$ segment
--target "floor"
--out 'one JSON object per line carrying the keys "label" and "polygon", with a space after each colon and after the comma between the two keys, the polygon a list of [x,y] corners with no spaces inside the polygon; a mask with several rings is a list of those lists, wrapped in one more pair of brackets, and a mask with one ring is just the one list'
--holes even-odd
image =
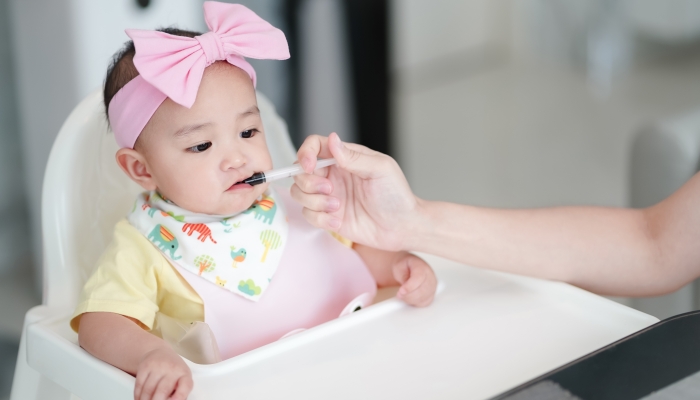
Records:
{"label": "floor", "polygon": [[18,349],[18,343],[14,341],[2,341],[0,344],[0,399],[4,400],[9,398],[13,375]]}

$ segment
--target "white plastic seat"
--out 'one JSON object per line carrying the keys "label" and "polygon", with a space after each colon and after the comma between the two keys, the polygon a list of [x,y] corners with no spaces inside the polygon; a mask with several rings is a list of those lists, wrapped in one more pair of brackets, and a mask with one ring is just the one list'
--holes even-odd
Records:
{"label": "white plastic seat", "polygon": [[[272,398],[338,399],[345,398],[486,398],[499,393],[654,323],[657,319],[569,285],[477,269],[425,255],[446,287],[430,307],[418,310],[393,299],[214,365],[200,365],[188,362],[196,385],[189,399]],[[25,322],[11,400],[71,400],[131,400],[135,378],[89,355],[77,345],[77,337],[68,324],[80,290],[93,265],[111,237],[113,224],[127,212],[139,188],[128,180],[113,161],[116,145],[107,130],[100,93],[96,91],[81,102],[67,119],[54,144],[47,168],[43,193],[42,216],[44,244],[44,303],[28,312]],[[290,165],[296,157],[283,121],[276,115],[273,106],[259,94],[259,104],[275,166]]]}
{"label": "white plastic seat", "polygon": [[[28,342],[30,351],[26,355],[31,358],[36,354],[52,354],[60,364],[71,365],[67,360],[90,367],[86,371],[97,369],[120,382],[131,382],[128,375],[94,359],[75,346],[77,337],[65,324],[77,302],[77,296],[101,253],[111,239],[114,224],[126,215],[135,197],[142,189],[125,176],[116,164],[114,156],[118,147],[106,123],[101,90],[96,90],[79,104],[64,123],[53,146],[47,166],[43,188],[42,209],[42,226],[44,242],[44,282],[43,305],[28,312],[26,324],[42,319],[47,322],[49,316],[57,321],[38,341],[23,334],[20,358],[13,388],[12,399],[31,399],[38,386],[24,382],[25,367],[24,358]],[[273,163],[277,167],[291,165],[296,159],[296,152],[289,136],[285,122],[278,116],[272,103],[258,92],[258,102]],[[82,377],[75,376],[78,382],[100,382]],[[56,369],[56,373],[65,372],[69,378],[75,371]],[[47,362],[50,357],[38,356]],[[61,390],[50,388],[53,393]],[[72,345],[66,348],[66,340]],[[67,352],[55,354],[61,349]],[[41,351],[42,346],[50,346]]]}

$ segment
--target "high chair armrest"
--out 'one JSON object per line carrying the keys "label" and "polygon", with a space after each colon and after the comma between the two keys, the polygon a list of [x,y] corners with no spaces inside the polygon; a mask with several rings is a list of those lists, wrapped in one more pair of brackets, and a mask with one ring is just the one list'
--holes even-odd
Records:
{"label": "high chair armrest", "polygon": [[51,315],[36,322],[29,324],[26,331],[27,349],[27,361],[29,365],[41,374],[77,396],[82,400],[123,400],[133,398],[134,377],[94,357],[78,346],[78,335],[69,328],[70,312],[53,310],[45,306],[38,306],[29,313]]}

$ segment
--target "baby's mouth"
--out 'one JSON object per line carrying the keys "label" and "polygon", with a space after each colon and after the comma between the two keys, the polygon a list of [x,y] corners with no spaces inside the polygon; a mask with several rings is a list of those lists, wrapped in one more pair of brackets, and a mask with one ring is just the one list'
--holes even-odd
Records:
{"label": "baby's mouth", "polygon": [[252,186],[246,183],[242,182],[237,182],[227,189],[227,191],[238,190],[249,188],[252,188]]}
{"label": "baby's mouth", "polygon": [[253,187],[247,182],[252,176],[256,175],[254,174],[250,176],[249,176],[244,179],[233,184],[229,189],[229,190],[236,189],[240,189]]}
{"label": "baby's mouth", "polygon": [[247,181],[256,173],[254,173],[244,179],[235,183],[234,186],[236,185],[243,184],[248,184],[248,182]]}
{"label": "baby's mouth", "polygon": [[261,184],[266,182],[266,178],[264,173],[260,172],[256,172],[244,180],[243,180],[234,184],[234,186],[239,185],[244,185],[253,186]]}

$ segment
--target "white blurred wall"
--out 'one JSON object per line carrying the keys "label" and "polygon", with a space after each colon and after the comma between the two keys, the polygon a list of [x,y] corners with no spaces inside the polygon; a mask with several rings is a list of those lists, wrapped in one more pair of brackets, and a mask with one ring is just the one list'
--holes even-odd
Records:
{"label": "white blurred wall", "polygon": [[110,58],[128,38],[123,32],[126,27],[148,29],[175,24],[182,28],[203,29],[201,0],[153,0],[148,8],[140,9],[134,0],[10,0],[11,34],[14,53],[12,58],[16,79],[15,83],[21,128],[23,165],[25,170],[24,187],[27,193],[31,232],[31,239],[36,275],[40,277],[41,251],[40,214],[41,192],[44,172],[50,149],[61,125],[75,105],[89,92],[101,87]]}
{"label": "white blurred wall", "polygon": [[[393,93],[396,155],[416,192],[423,197],[499,207],[532,207],[569,204],[592,204],[622,206],[627,204],[627,161],[631,135],[645,123],[700,106],[700,60],[692,54],[668,61],[639,62],[623,69],[625,60],[614,61],[597,55],[597,27],[608,22],[597,18],[607,11],[611,1],[565,0],[544,1],[540,0],[394,0],[392,6],[393,74],[396,78]],[[607,69],[609,77],[598,81],[590,64],[595,57],[604,58],[600,63],[622,63]],[[454,180],[445,179],[448,170]],[[613,32],[610,40],[618,40]]]}
{"label": "white blurred wall", "polygon": [[[700,4],[699,0],[678,0],[654,3],[646,13],[639,10],[646,2],[599,0],[396,0],[392,2],[393,75],[394,137],[396,155],[415,192],[422,197],[490,207],[536,207],[566,205],[627,206],[628,166],[631,137],[645,124],[700,107],[700,47],[696,33],[700,21],[687,16]],[[682,299],[660,309],[640,301],[633,305],[662,317],[678,312],[680,303],[692,308],[687,292],[678,294]],[[655,14],[663,23],[649,23]],[[661,33],[654,31],[660,26],[668,27]]]}

